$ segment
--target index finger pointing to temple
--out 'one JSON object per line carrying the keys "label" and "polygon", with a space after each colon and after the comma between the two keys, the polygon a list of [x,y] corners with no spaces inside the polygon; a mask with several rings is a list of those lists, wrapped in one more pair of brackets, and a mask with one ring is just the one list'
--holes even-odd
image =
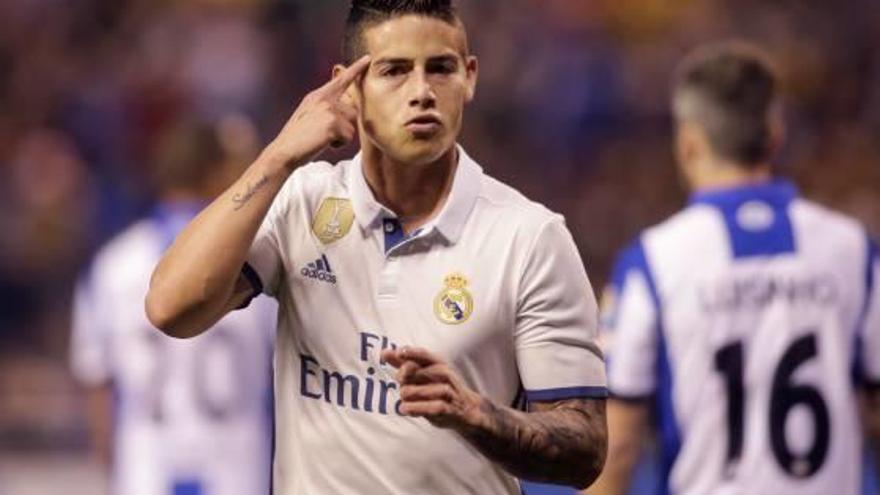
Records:
{"label": "index finger pointing to temple", "polygon": [[340,95],[347,90],[347,89],[356,78],[364,73],[365,73],[371,62],[371,58],[369,55],[365,55],[348,67],[344,69],[341,73],[332,80],[328,88],[331,93],[336,95]]}

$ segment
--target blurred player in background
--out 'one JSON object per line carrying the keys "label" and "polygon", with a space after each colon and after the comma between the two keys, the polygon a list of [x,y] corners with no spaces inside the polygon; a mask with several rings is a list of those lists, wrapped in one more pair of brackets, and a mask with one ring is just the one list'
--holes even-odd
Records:
{"label": "blurred player in background", "polygon": [[274,305],[267,300],[220,320],[209,334],[186,342],[164,336],[149,323],[142,310],[151,271],[165,249],[196,212],[231,183],[255,152],[256,135],[249,121],[231,117],[216,125],[184,123],[172,127],[159,141],[156,165],[160,202],[151,217],[133,225],[102,248],[76,291],[71,363],[76,377],[89,388],[89,412],[93,443],[98,454],[111,471],[113,495],[235,495],[268,493],[271,461],[271,355],[275,323]]}
{"label": "blurred player in background", "polygon": [[[306,96],[281,132],[236,183],[187,227],[156,268],[147,302],[149,318],[169,334],[185,337],[201,334],[215,320],[263,291],[279,300],[281,313],[276,354],[276,427],[275,494],[520,494],[519,477],[587,487],[599,473],[605,455],[605,368],[596,344],[596,305],[585,271],[562,218],[491,178],[457,144],[465,105],[474,97],[478,62],[469,52],[465,30],[449,0],[353,0],[347,24],[344,53],[348,67],[336,66],[333,80]],[[310,161],[330,145],[353,140],[359,134],[361,153],[337,165]],[[516,409],[527,399],[530,412]]]}
{"label": "blurred player in background", "polygon": [[620,255],[606,300],[609,387],[614,398],[609,405],[610,450],[606,470],[590,494],[623,494],[644,442],[647,425],[656,424],[660,440],[662,480],[658,493],[695,494],[858,494],[863,438],[857,399],[860,392],[873,402],[880,373],[880,295],[874,286],[880,274],[876,250],[863,227],[854,220],[800,198],[792,183],[775,177],[770,161],[783,133],[777,80],[765,56],[753,47],[733,42],[701,48],[681,62],[674,83],[672,103],[676,126],[676,152],[681,171],[693,194],[688,207],[663,223],[644,231],[637,242]]}

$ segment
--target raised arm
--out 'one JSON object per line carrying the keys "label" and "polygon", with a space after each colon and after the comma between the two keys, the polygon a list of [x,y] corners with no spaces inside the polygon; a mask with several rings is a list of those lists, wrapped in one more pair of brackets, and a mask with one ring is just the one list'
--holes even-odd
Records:
{"label": "raised arm", "polygon": [[151,323],[170,336],[184,338],[196,336],[212,325],[223,316],[247,300],[254,288],[241,274],[251,244],[276,195],[294,169],[312,159],[330,145],[338,145],[352,140],[356,132],[357,110],[345,96],[349,87],[370,65],[370,57],[364,57],[338,73],[331,81],[306,96],[279,134],[235,183],[205,209],[185,228],[162,258],[153,274],[145,304],[147,315]]}

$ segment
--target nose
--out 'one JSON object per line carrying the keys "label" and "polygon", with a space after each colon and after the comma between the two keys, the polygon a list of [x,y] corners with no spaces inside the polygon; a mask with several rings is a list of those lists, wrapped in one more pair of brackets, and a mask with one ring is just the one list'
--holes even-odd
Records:
{"label": "nose", "polygon": [[416,107],[424,109],[433,108],[436,103],[436,96],[432,87],[426,76],[425,71],[416,71],[413,78],[413,84],[412,95],[409,102],[410,107]]}

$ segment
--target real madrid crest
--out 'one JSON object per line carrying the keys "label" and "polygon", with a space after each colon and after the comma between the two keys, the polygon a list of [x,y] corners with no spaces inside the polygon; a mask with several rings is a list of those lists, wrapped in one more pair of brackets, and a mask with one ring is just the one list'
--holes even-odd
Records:
{"label": "real madrid crest", "polygon": [[323,200],[315,215],[312,225],[312,230],[316,237],[324,244],[330,244],[344,237],[349,231],[352,225],[354,218],[354,213],[350,200],[342,198],[334,198],[330,197]]}
{"label": "real madrid crest", "polygon": [[438,319],[443,323],[452,325],[457,324],[461,324],[467,320],[473,311],[473,299],[471,293],[467,290],[468,282],[466,277],[459,273],[453,273],[448,275],[444,279],[444,287],[437,295],[434,300],[434,312]]}

